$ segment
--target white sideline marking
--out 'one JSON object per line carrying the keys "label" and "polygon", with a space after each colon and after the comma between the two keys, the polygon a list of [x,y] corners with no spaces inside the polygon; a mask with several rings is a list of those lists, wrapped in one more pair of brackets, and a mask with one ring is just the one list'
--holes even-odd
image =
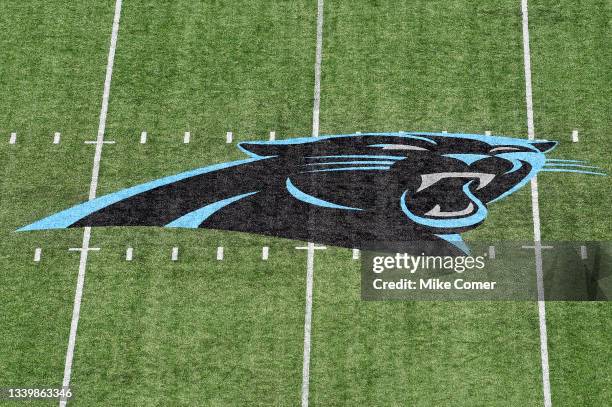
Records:
{"label": "white sideline marking", "polygon": [[126,261],[132,261],[133,257],[133,249],[132,247],[128,247],[126,250]]}
{"label": "white sideline marking", "polygon": [[223,260],[224,256],[224,248],[222,247],[217,247],[216,259],[219,261]]}
{"label": "white sideline marking", "polygon": [[577,143],[579,141],[578,134],[578,130],[573,130],[572,133],[572,142]]}
{"label": "white sideline marking", "polygon": [[17,134],[16,132],[12,132],[10,136],[9,143],[10,144],[16,144]]}
{"label": "white sideline marking", "polygon": [[485,135],[489,136],[493,133],[491,131],[485,131]]}
{"label": "white sideline marking", "polygon": [[142,131],[141,133],[140,140],[140,144],[145,144],[147,141],[147,133],[146,131]]}
{"label": "white sideline marking", "polygon": [[[111,38],[108,57],[102,102],[101,112],[100,113],[96,147],[95,151],[89,195],[89,200],[94,200],[96,193],[105,130],[113,68],[119,28],[122,0],[116,0]],[[75,293],[73,310],[63,380],[63,387],[67,388],[70,384],[71,372],[80,312],[80,308],[82,297],[91,231],[91,227],[85,227],[83,235],[82,248],[80,255],[79,269]],[[64,399],[60,399],[60,407],[66,406],[68,400]]]}
{"label": "white sideline marking", "polygon": [[[314,268],[314,253],[315,247],[314,243],[309,242],[307,246],[307,258],[306,297],[304,331],[303,372],[301,399],[302,407],[308,407],[309,397],[309,385],[310,363],[311,341],[312,303],[313,284]],[[324,0],[317,0],[317,18],[315,68],[312,127],[312,137],[318,137],[320,128],[320,119],[321,73],[322,57],[323,35]]]}
{"label": "white sideline marking", "polygon": [[265,246],[262,249],[262,260],[268,260],[269,256],[269,247]]}
{"label": "white sideline marking", "polygon": [[360,258],[360,250],[358,249],[353,249],[352,252],[352,257],[355,261],[356,260]]}
{"label": "white sideline marking", "polygon": [[276,132],[274,131],[270,131],[269,136],[269,140],[271,141],[275,141],[276,137]]}
{"label": "white sideline marking", "polygon": [[494,259],[496,258],[496,254],[495,247],[493,246],[489,246],[489,257],[490,259]]}
{"label": "white sideline marking", "polygon": [[185,132],[184,134],[183,143],[186,144],[190,143],[190,139],[191,133],[189,132]]}
{"label": "white sideline marking", "polygon": [[54,133],[53,144],[59,144],[60,142],[61,133],[60,132],[56,132]]}
{"label": "white sideline marking", "polygon": [[171,256],[171,260],[173,261],[177,261],[178,259],[178,247],[173,247],[172,249]]}
{"label": "white sideline marking", "polygon": [[229,130],[226,134],[226,142],[227,144],[232,143],[233,135],[234,134],[230,131]]}
{"label": "white sideline marking", "polygon": [[[532,214],[533,218],[537,284],[538,294],[538,305],[542,378],[544,405],[546,407],[551,407],[552,405],[549,362],[545,303],[544,299],[543,272],[540,219],[537,176],[531,178]],[[528,0],[521,0],[523,43],[527,117],[528,137],[531,141],[535,138],[531,70],[530,48],[529,39]]]}
{"label": "white sideline marking", "polygon": [[34,262],[40,262],[41,258],[41,252],[42,252],[41,248],[37,248],[35,249],[34,258]]}
{"label": "white sideline marking", "polygon": [[581,245],[580,251],[581,259],[583,260],[587,259],[587,247],[583,245],[582,247]]}

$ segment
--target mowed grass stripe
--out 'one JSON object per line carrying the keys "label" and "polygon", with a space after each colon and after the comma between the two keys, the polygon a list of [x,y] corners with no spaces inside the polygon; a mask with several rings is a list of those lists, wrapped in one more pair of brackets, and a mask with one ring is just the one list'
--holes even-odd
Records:
{"label": "mowed grass stripe", "polygon": [[293,242],[271,244],[271,256],[265,262],[260,259],[261,246],[248,238],[232,237],[232,246],[224,246],[224,260],[216,260],[216,245],[205,246],[196,240],[180,242],[178,260],[170,261],[171,246],[145,245],[135,248],[134,259],[129,263],[124,261],[121,247],[91,259],[87,293],[80,324],[79,341],[79,357],[75,361],[73,381],[75,389],[79,389],[79,403],[86,405],[292,405],[299,400],[302,340],[304,279],[302,267],[296,268],[295,263],[305,263],[305,254],[295,252]]}
{"label": "mowed grass stripe", "polygon": [[316,275],[314,307],[311,383],[311,403],[319,405],[339,404],[440,406],[507,405],[542,405],[537,313],[533,303],[517,302],[365,302],[360,299],[360,273],[357,266],[351,266],[351,255],[349,251],[337,249],[317,256],[317,266],[321,271]]}
{"label": "mowed grass stripe", "polygon": [[[0,21],[4,28],[0,34],[0,134],[17,133],[16,144],[0,143],[0,274],[0,320],[3,330],[0,340],[0,359],[2,363],[0,387],[60,386],[69,327],[71,306],[79,256],[67,251],[68,247],[80,246],[81,231],[14,233],[17,228],[77,200],[86,199],[90,176],[92,149],[81,144],[88,135],[95,134],[110,26],[106,23],[112,16],[112,5],[102,4],[86,5],[54,0],[50,1],[3,2],[0,6]],[[32,255],[36,247],[43,248],[40,263],[33,262]],[[62,132],[62,144],[52,145],[54,131]],[[36,403],[40,405],[58,404],[54,401]]]}
{"label": "mowed grass stripe", "polygon": [[[577,5],[567,1],[553,4],[549,2],[534,3],[531,20],[533,80],[535,113],[540,135],[561,141],[555,155],[560,158],[585,160],[591,165],[600,167],[602,172],[612,175],[611,148],[609,140],[610,123],[609,116],[609,100],[611,75],[608,41],[611,29],[606,17],[612,6],[602,1],[590,1]],[[577,174],[549,173],[540,177],[542,201],[543,238],[553,240],[610,240],[612,233],[612,221],[606,201],[612,192],[610,178]],[[579,143],[571,143],[571,132],[577,128],[580,133]]]}
{"label": "mowed grass stripe", "polygon": [[[438,131],[444,130],[483,133],[487,131],[526,138],[521,20],[515,1],[500,1],[485,4],[471,1],[370,4],[356,8],[351,2],[337,2],[327,7],[322,89],[321,133],[411,130]],[[318,256],[313,316],[313,342],[311,376],[311,400],[312,404],[445,405],[542,405],[537,307],[532,303],[460,303],[364,302],[359,299],[359,262],[350,263],[351,252],[330,250]],[[490,215],[483,225],[466,235],[473,239],[499,239],[502,229],[504,239],[532,239],[532,224],[529,194],[526,190],[490,207]]]}
{"label": "mowed grass stripe", "polygon": [[[162,6],[153,2],[140,2],[126,6],[125,35],[132,45],[118,50],[118,59],[124,67],[115,73],[114,82],[116,93],[110,107],[109,133],[126,140],[136,140],[142,130],[148,130],[150,143],[164,139],[179,140],[184,131],[190,131],[192,138],[189,148],[198,148],[222,159],[226,157],[225,135],[232,130],[234,142],[255,138],[267,138],[269,131],[275,130],[278,138],[298,135],[305,136],[311,134],[313,59],[315,43],[316,1],[295,4],[242,0],[230,4],[196,2],[191,0],[182,0]],[[205,154],[196,161],[200,164],[209,162]]]}
{"label": "mowed grass stripe", "polygon": [[[612,11],[609,3],[590,0],[579,4],[568,1],[555,2],[545,1],[530,4],[530,9],[534,103],[538,133],[547,137],[562,140],[557,152],[559,157],[584,160],[603,168],[606,173],[611,174],[609,133],[610,58],[609,44],[610,28],[608,17]],[[549,333],[551,380],[553,405],[574,405],[593,406],[610,405],[612,401],[612,373],[608,361],[612,358],[610,322],[611,307],[609,302],[591,303],[547,302],[547,314]],[[543,240],[588,241],[592,240],[611,241],[612,231],[608,201],[612,190],[609,176],[604,178],[578,174],[549,173],[539,177]],[[579,143],[570,142],[572,129],[580,129]]]}
{"label": "mowed grass stripe", "polygon": [[[79,331],[78,353],[73,370],[73,382],[84,405],[115,404],[291,405],[299,402],[301,384],[306,253],[295,252],[295,242],[237,233],[151,228],[94,228],[91,244],[106,249],[89,260],[88,285],[85,291]],[[106,136],[118,142],[105,148],[99,183],[99,195],[184,170],[245,157],[234,144],[244,139],[267,138],[269,130],[276,130],[277,139],[310,134],[316,4],[273,4],[261,1],[244,1],[225,5],[183,1],[162,6],[155,2],[123,3],[121,45],[117,51]],[[125,262],[125,247],[134,247],[132,262]],[[261,261],[262,246],[270,246],[268,261]],[[146,145],[137,143],[142,130],[149,134]],[[234,145],[225,143],[226,131],[233,131]],[[191,131],[191,143],[182,143],[183,131]],[[178,260],[171,261],[171,247],[179,247]],[[224,246],[223,260],[217,260],[216,249]]]}

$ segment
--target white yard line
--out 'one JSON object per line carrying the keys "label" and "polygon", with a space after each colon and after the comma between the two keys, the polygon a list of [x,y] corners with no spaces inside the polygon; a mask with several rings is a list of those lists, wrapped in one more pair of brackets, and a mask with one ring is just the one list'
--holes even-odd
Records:
{"label": "white yard line", "polygon": [[[303,369],[303,374],[301,400],[302,407],[307,407],[309,402],[310,355],[311,349],[312,306],[313,296],[314,260],[314,253],[315,247],[314,243],[309,242],[307,246],[307,265],[306,288],[306,300],[304,330]],[[319,128],[321,84],[321,69],[322,59],[323,35],[324,0],[318,0],[317,7],[316,49],[313,107],[312,122],[312,137],[319,137]]]}
{"label": "white yard line", "polygon": [[[112,75],[119,28],[122,0],[116,0],[109,53],[108,58],[99,123],[89,195],[89,200],[93,200],[96,196],[102,150],[104,143],[104,137],[108,107]],[[63,383],[63,387],[69,387],[77,333],[85,276],[91,232],[91,227],[85,227],[82,242],[78,275],[74,301],[69,340],[66,356]],[[60,399],[60,407],[66,406],[68,400]]]}
{"label": "white yard line", "polygon": [[[63,388],[68,388],[70,384],[72,365],[74,355],[74,351],[76,343],[76,336],[80,314],[80,309],[85,277],[85,272],[89,249],[89,243],[91,232],[91,227],[85,227],[80,258],[77,282],[75,293],[72,317],[70,331],[68,346],[66,355],[63,382],[62,384]],[[62,398],[59,403],[60,407],[66,406],[67,400]]]}
{"label": "white yard line", "polygon": [[531,65],[529,36],[528,17],[528,0],[521,0],[522,24],[524,59],[524,70],[526,90],[527,125],[528,127],[528,136],[530,140],[535,139],[534,120],[532,90]]}
{"label": "white yard line", "polygon": [[314,268],[314,243],[309,242],[307,246],[307,273],[305,318],[304,329],[303,367],[302,395],[301,399],[302,407],[307,407],[309,402],[309,387],[310,365],[311,339],[312,315],[313,286]]}
{"label": "white yard line", "polygon": [[[532,211],[534,230],[534,244],[538,297],[538,306],[540,337],[540,345],[544,406],[547,407],[552,407],[551,395],[547,332],[545,303],[544,298],[543,273],[540,218],[538,191],[537,177],[533,177],[531,181]],[[533,103],[532,94],[531,65],[530,55],[528,17],[528,0],[522,0],[521,4],[525,78],[526,88],[526,99],[527,115],[528,137],[531,140],[535,139]]]}
{"label": "white yard line", "polygon": [[318,0],[317,12],[316,47],[314,91],[314,96],[312,122],[312,137],[319,137],[319,127],[320,105],[321,81],[322,49],[323,45],[323,24],[324,4],[324,0]]}
{"label": "white yard line", "polygon": [[116,0],[110,47],[109,50],[106,74],[103,93],[102,106],[99,119],[99,124],[96,142],[93,167],[89,195],[89,200],[93,200],[96,196],[102,150],[104,143],[104,137],[108,108],[115,54],[117,43],[121,10],[122,0]]}

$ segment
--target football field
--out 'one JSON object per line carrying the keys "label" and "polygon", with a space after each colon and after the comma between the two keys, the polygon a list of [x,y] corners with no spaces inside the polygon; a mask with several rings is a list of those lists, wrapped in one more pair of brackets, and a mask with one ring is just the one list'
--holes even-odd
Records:
{"label": "football field", "polygon": [[[184,171],[246,158],[238,142],[352,133],[411,131],[484,134],[488,132],[526,139],[531,125],[536,137],[560,142],[551,157],[585,161],[611,174],[610,111],[612,54],[610,47],[612,4],[602,0],[530,0],[526,17],[526,0],[411,0],[197,1],[107,0],[102,1],[28,0],[0,2],[0,161],[0,388],[70,387],[74,393],[69,406],[612,406],[612,308],[608,302],[522,301],[362,301],[360,263],[351,249],[240,232],[152,227],[94,227],[18,232],[18,228],[87,200]],[[533,241],[541,232],[541,241],[612,241],[609,178],[576,173],[546,172],[537,177],[536,198],[531,185],[490,206],[486,222],[463,237],[481,241]],[[58,405],[55,400],[21,401],[25,405]],[[0,404],[22,405],[2,398]]]}

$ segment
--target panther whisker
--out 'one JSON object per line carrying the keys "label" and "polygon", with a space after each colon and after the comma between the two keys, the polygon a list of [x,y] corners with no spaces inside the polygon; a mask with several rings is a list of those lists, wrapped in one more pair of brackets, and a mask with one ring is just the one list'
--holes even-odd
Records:
{"label": "panther whisker", "polygon": [[393,161],[376,161],[370,160],[368,161],[344,161],[322,162],[318,162],[305,164],[305,166],[322,165],[342,165],[361,164],[384,165],[392,165],[396,163]]}
{"label": "panther whisker", "polygon": [[342,171],[355,171],[355,170],[359,171],[382,170],[388,170],[392,167],[386,166],[371,166],[369,167],[344,167],[334,168],[320,169],[308,171],[303,171],[308,173],[317,172],[321,172]]}
{"label": "panther whisker", "polygon": [[540,169],[539,172],[556,172],[575,173],[588,174],[592,175],[607,176],[607,174],[598,172],[589,171],[573,170],[569,169],[553,168],[549,168],[545,169]]}
{"label": "panther whisker", "polygon": [[549,164],[544,164],[545,167],[553,167],[551,166],[560,167],[567,167],[586,168],[601,168],[597,166],[591,166],[579,164],[565,163],[551,163]]}
{"label": "panther whisker", "polygon": [[582,163],[586,163],[586,161],[582,160],[561,159],[548,159],[547,157],[546,162],[567,162]]}
{"label": "panther whisker", "polygon": [[406,156],[401,156],[379,155],[327,155],[325,156],[309,156],[304,158],[309,159],[322,159],[335,158],[333,159],[342,158],[353,158],[358,159],[362,158],[367,159],[380,159],[389,160],[387,159],[394,160],[402,160],[406,158]]}

